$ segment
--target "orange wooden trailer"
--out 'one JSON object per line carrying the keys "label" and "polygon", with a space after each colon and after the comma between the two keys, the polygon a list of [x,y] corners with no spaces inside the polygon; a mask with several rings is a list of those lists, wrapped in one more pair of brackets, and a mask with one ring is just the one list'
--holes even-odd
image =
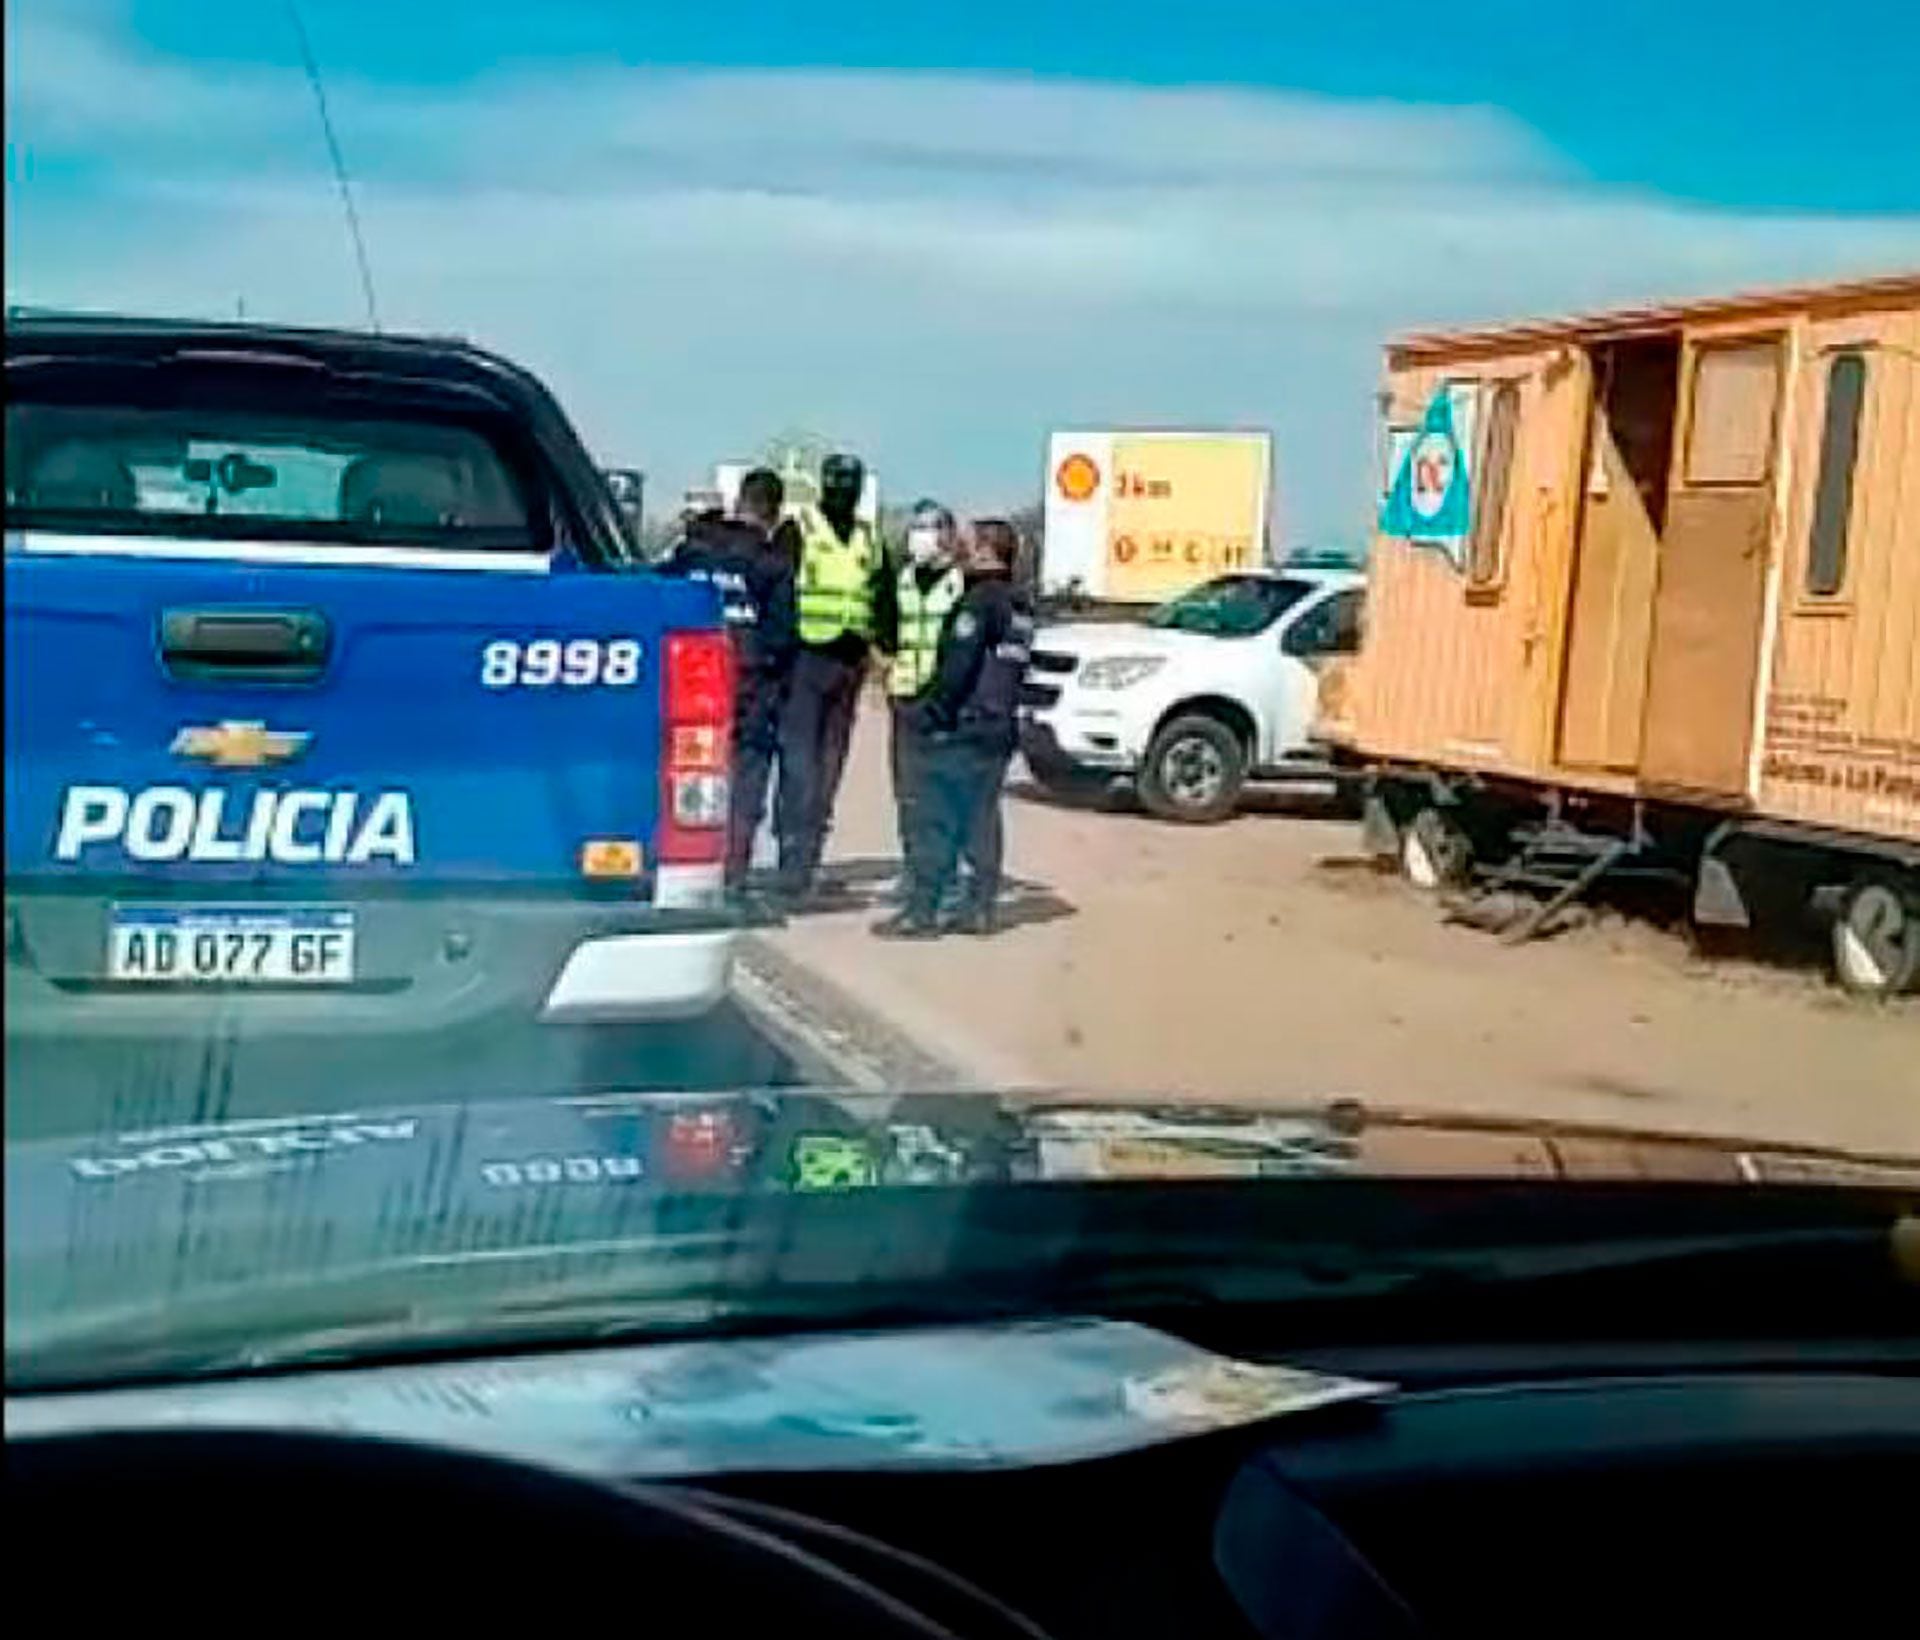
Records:
{"label": "orange wooden trailer", "polygon": [[1380,438],[1388,480],[1438,393],[1451,405],[1472,494],[1468,526],[1442,547],[1382,532],[1372,545],[1364,648],[1329,693],[1325,734],[1368,770],[1367,835],[1426,887],[1472,880],[1532,886],[1560,904],[1609,872],[1649,871],[1686,879],[1700,922],[1744,924],[1827,912],[1842,980],[1863,991],[1905,989],[1920,977],[1920,273],[1490,328],[1406,335],[1388,345]]}

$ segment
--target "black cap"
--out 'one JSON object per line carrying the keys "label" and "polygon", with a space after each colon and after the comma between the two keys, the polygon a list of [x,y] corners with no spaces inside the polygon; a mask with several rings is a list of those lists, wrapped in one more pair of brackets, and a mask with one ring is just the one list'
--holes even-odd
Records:
{"label": "black cap", "polygon": [[820,470],[820,481],[823,488],[858,489],[864,483],[865,469],[859,457],[845,453],[829,454],[823,461]]}
{"label": "black cap", "polygon": [[768,467],[757,467],[747,472],[740,481],[738,499],[741,504],[771,513],[777,514],[784,503],[785,487],[779,475]]}

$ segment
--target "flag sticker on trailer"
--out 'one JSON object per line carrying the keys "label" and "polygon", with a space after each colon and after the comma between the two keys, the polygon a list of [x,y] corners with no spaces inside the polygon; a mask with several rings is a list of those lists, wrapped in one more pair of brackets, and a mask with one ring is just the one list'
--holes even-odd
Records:
{"label": "flag sticker on trailer", "polygon": [[1471,398],[1456,388],[1444,386],[1432,397],[1420,426],[1406,444],[1382,509],[1381,533],[1440,549],[1457,569],[1463,568],[1466,544],[1471,532],[1471,488],[1466,443],[1471,433],[1460,423],[1471,420]]}

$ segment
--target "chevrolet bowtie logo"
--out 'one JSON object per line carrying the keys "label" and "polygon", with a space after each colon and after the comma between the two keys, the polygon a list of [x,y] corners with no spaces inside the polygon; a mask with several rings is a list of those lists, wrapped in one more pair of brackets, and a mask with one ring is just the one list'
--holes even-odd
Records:
{"label": "chevrolet bowtie logo", "polygon": [[288,761],[302,753],[312,738],[308,732],[271,731],[261,722],[227,721],[211,726],[185,726],[178,732],[170,747],[174,755],[199,759],[223,768],[255,768]]}

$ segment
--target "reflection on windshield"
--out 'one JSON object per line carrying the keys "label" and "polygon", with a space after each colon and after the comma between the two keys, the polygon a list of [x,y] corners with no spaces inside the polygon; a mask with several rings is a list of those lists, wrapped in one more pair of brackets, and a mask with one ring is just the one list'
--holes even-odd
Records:
{"label": "reflection on windshield", "polygon": [[[434,1328],[487,1336],[556,1303],[625,1305],[668,1298],[706,1310],[768,1299],[773,1273],[752,1265],[767,1249],[740,1242],[750,1219],[775,1226],[795,1258],[816,1257],[798,1226],[809,1197],[902,1202],[901,1191],[972,1191],[1132,1177],[1271,1178],[1350,1173],[1359,1157],[1358,1118],[1346,1110],[1281,1111],[1255,1116],[1069,1106],[1029,1108],[988,1095],[830,1095],[792,1089],[757,1095],[660,1094],[399,1107],[365,1115],[242,1122],[10,1143],[6,1157],[7,1345],[9,1380],[115,1371],[300,1356],[332,1340],[350,1319],[393,1348]],[[811,1278],[861,1303],[890,1251],[877,1246],[852,1263],[830,1256]],[[168,1307],[146,1314],[146,1296],[164,1286]],[[833,1236],[861,1236],[857,1212]],[[936,1230],[953,1200],[928,1208]]]}
{"label": "reflection on windshield", "polygon": [[1156,610],[1148,622],[1155,627],[1222,637],[1245,637],[1264,630],[1311,590],[1311,583],[1291,578],[1253,575],[1223,577],[1193,589]]}
{"label": "reflection on windshield", "polygon": [[[1675,1169],[1741,1194],[1758,1144],[1870,1166],[1920,1155],[1920,643],[1919,273],[1860,273],[1917,242],[1832,152],[1860,95],[1851,75],[1801,76],[1791,123],[1760,93],[1713,112],[1751,127],[1706,143],[1650,98],[1631,131],[1686,199],[1529,126],[1541,54],[1488,53],[1462,7],[1437,32],[1333,7],[1365,52],[1162,15],[1149,51],[1086,0],[1033,63],[976,18],[961,72],[899,6],[858,73],[820,70],[812,19],[690,7],[661,42],[623,6],[409,7],[405,29],[318,5],[305,51],[282,4],[209,31],[194,7],[11,0],[7,286],[5,345],[6,1294],[10,1368],[61,1377],[210,1332],[230,1365],[272,1360],[335,1328],[428,1314],[452,1336],[524,1303],[626,1299],[655,1281],[719,1318],[754,1276],[724,1255],[731,1216],[840,1224],[783,1249],[820,1285],[852,1287],[899,1223],[933,1249],[896,1296],[935,1312],[952,1297],[940,1244],[976,1215],[1007,1260],[1090,1254],[1026,1234],[1078,1194],[1330,1199],[1347,1174],[1647,1178]],[[1346,1100],[1430,1117],[1445,1139],[1287,1116]],[[1808,193],[1789,220],[1753,194],[1770,144]],[[1185,1221],[1170,1201],[1150,1235],[1175,1262]],[[1077,1117],[1020,1110],[1008,1089],[1046,1089]],[[395,1259],[431,1287],[394,1299]]]}
{"label": "reflection on windshield", "polygon": [[[1272,1297],[1315,1290],[1331,1247],[1347,1260],[1376,1195],[1322,1196],[1323,1209],[1301,1208],[1316,1244],[1271,1239],[1242,1208],[1212,1196],[1218,1227],[1201,1246],[1165,1242],[1124,1202],[1050,1205],[1077,1186],[1155,1188],[1410,1176],[1457,1163],[1478,1130],[1517,1179],[1583,1169],[1597,1136],[1499,1123],[1463,1124],[1349,1102],[1254,1111],[1171,1103],[1065,1103],[987,1095],[780,1092],[752,1095],[657,1094],[399,1107],[375,1114],[254,1121],[10,1143],[5,1163],[7,1372],[12,1385],[199,1373],[522,1336],[675,1332],[720,1317],[810,1313],[819,1320],[918,1306],[930,1313],[1030,1310],[1065,1277],[1051,1264],[1105,1227],[1103,1256],[1083,1258],[1086,1297],[1124,1293],[1130,1281],[1203,1285],[1261,1269]],[[1627,1166],[1669,1180],[1816,1181],[1915,1186],[1920,1167],[1649,1138],[1625,1154]],[[1391,1285],[1431,1248],[1379,1245],[1379,1278]],[[1510,1225],[1516,1254],[1540,1226]],[[1372,1254],[1342,1280],[1364,1279]]]}

